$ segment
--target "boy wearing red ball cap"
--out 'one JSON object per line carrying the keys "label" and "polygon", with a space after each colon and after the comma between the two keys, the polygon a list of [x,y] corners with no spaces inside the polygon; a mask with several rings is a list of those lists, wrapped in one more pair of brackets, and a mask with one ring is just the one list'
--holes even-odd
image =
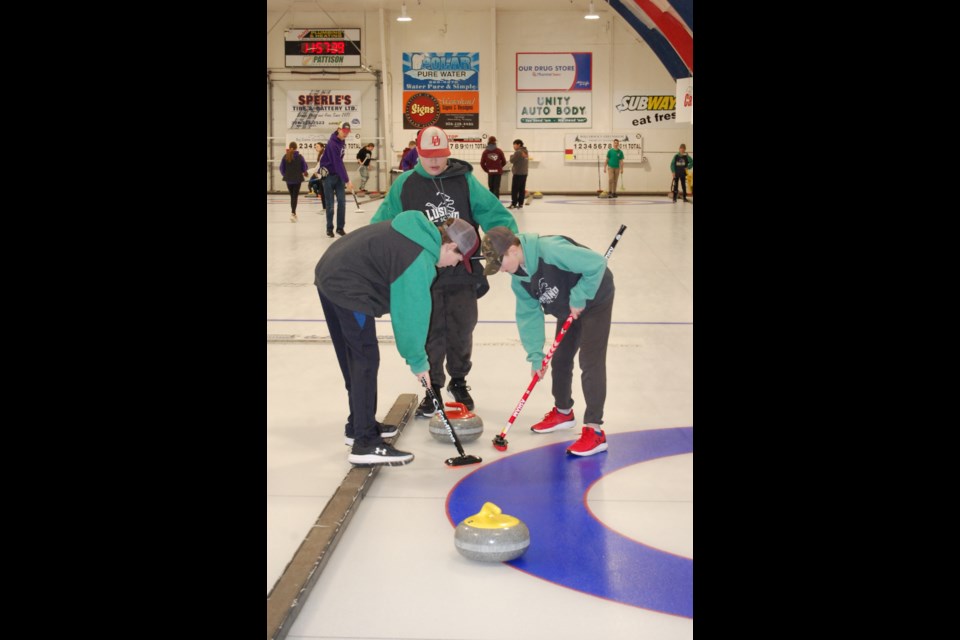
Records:
{"label": "boy wearing red ball cap", "polygon": [[[471,163],[450,157],[449,138],[441,127],[429,126],[418,132],[416,149],[420,159],[414,169],[398,176],[370,223],[392,219],[403,211],[413,209],[421,211],[436,226],[451,218],[458,218],[467,222],[475,229],[502,226],[518,232],[516,221],[497,198],[476,179]],[[462,264],[440,273],[431,290],[433,312],[426,344],[433,390],[440,399],[445,379],[444,360],[451,379],[448,389],[456,400],[472,411],[475,404],[465,380],[472,367],[473,332],[478,320],[478,299],[489,290],[489,284],[481,269]],[[418,417],[431,417],[435,412],[432,401],[426,395],[415,412]]]}

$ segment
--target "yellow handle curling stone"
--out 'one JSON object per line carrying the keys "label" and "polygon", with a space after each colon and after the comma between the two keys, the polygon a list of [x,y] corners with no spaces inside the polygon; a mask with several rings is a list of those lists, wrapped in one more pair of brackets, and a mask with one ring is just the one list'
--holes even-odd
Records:
{"label": "yellow handle curling stone", "polygon": [[487,501],[482,507],[480,512],[463,520],[455,529],[455,547],[460,554],[469,559],[487,562],[502,562],[512,560],[522,555],[530,544],[530,535],[527,526],[518,518],[504,514],[498,506]]}

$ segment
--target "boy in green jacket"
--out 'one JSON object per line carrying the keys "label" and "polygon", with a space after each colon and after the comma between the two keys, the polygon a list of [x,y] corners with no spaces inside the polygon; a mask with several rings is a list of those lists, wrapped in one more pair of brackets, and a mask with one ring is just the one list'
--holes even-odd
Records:
{"label": "boy in green jacket", "polygon": [[549,314],[557,318],[556,335],[570,314],[575,318],[552,358],[552,390],[556,406],[530,429],[535,433],[548,433],[574,427],[577,422],[573,413],[572,382],[574,357],[579,350],[582,389],[586,403],[581,437],[565,450],[570,455],[589,456],[607,450],[606,432],[601,428],[606,392],[606,368],[605,363],[615,289],[612,275],[603,256],[565,236],[542,236],[531,232],[515,234],[503,226],[489,229],[482,240],[481,250],[486,263],[484,274],[489,275],[502,271],[511,274],[511,287],[516,297],[516,316],[520,338],[535,374],[543,378],[546,370],[539,368],[545,356],[543,349],[545,340],[544,315]]}
{"label": "boy in green jacket", "polygon": [[[450,219],[464,220],[477,231],[503,225],[517,232],[517,222],[494,194],[477,180],[470,163],[451,157],[447,134],[440,127],[430,126],[420,130],[417,137],[418,162],[413,169],[397,177],[370,223],[389,220],[404,210],[418,209],[429,222],[439,225]],[[433,313],[426,346],[434,392],[442,402],[442,391],[445,380],[444,360],[451,379],[447,388],[456,400],[472,410],[476,407],[466,379],[472,368],[473,333],[478,321],[478,299],[490,289],[486,278],[477,268],[476,273],[458,266],[440,273],[432,287]],[[432,401],[426,394],[415,413],[416,417],[429,418],[435,413]]]}
{"label": "boy in green jacket", "polygon": [[360,228],[340,238],[327,249],[315,268],[315,282],[348,394],[350,409],[346,435],[352,446],[348,461],[358,466],[407,464],[413,460],[413,454],[401,451],[384,442],[375,417],[377,406],[377,378],[380,359],[374,318],[390,313],[397,349],[419,381],[431,382],[425,344],[431,316],[431,287],[438,269],[463,264],[472,272],[470,260],[479,247],[479,238],[474,228],[465,221],[454,219],[439,227],[427,220],[420,211],[410,210],[401,213],[392,220]]}

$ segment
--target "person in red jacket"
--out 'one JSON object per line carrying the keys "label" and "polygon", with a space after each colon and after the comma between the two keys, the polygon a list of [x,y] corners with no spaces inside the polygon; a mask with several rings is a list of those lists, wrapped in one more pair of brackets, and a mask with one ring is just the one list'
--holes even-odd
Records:
{"label": "person in red jacket", "polygon": [[488,174],[488,186],[491,192],[499,199],[501,180],[506,162],[505,154],[497,147],[497,138],[491,135],[488,139],[487,148],[482,152],[481,165],[482,170]]}

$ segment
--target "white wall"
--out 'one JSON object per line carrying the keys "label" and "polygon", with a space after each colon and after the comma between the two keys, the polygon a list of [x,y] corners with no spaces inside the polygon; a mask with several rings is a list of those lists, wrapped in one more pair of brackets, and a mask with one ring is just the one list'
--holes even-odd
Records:
{"label": "white wall", "polygon": [[[389,96],[390,124],[381,127],[385,140],[376,140],[380,186],[385,189],[389,184],[389,170],[408,141],[415,138],[416,131],[403,129],[403,117],[401,64],[403,52],[480,52],[480,129],[449,131],[459,136],[495,135],[508,158],[515,138],[522,138],[532,157],[527,187],[530,191],[595,193],[598,185],[596,164],[569,164],[564,161],[564,135],[584,131],[610,134],[613,130],[614,94],[620,92],[674,96],[677,85],[642,39],[616,13],[606,11],[598,21],[586,21],[577,12],[469,11],[444,12],[419,10],[413,22],[396,23],[396,11],[385,11],[383,22],[386,57],[384,97]],[[279,162],[286,140],[286,92],[307,87],[363,90],[363,129],[354,129],[355,138],[372,141],[384,109],[377,113],[372,74],[361,72],[354,75],[322,74],[310,68],[311,75],[294,74],[284,68],[283,47],[285,28],[362,28],[362,63],[382,70],[380,12],[324,13],[319,11],[287,14],[268,13],[268,53],[267,63],[272,85],[273,140],[267,156]],[[515,56],[517,52],[589,51],[593,53],[592,129],[516,129]],[[670,183],[669,162],[681,142],[694,155],[692,125],[677,123],[668,128],[637,128],[644,137],[644,163],[628,163],[623,176],[627,192],[665,192]],[[268,163],[267,190],[286,191],[275,165]],[[485,184],[485,173],[476,165],[476,176]],[[383,154],[385,141],[391,145],[390,153]],[[309,162],[315,160],[311,149],[306,155]],[[353,177],[355,164],[346,163]],[[509,192],[509,173],[504,188]]]}

